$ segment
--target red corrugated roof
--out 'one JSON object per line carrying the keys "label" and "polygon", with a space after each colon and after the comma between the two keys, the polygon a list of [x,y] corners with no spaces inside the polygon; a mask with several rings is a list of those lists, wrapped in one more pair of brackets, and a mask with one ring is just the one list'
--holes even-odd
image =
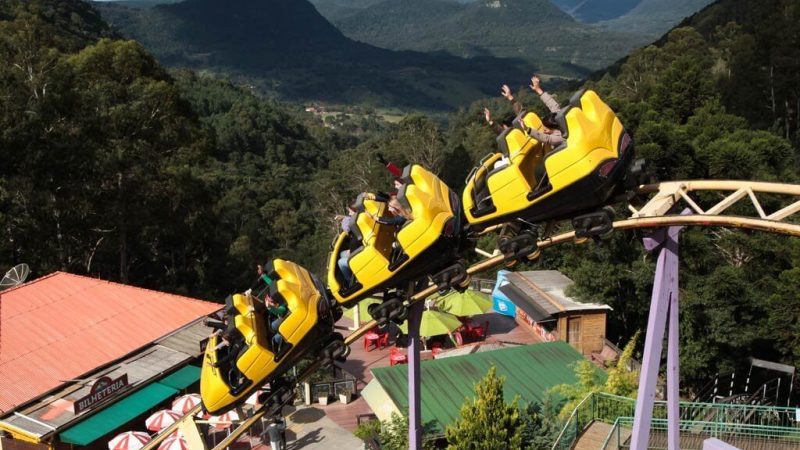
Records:
{"label": "red corrugated roof", "polygon": [[0,411],[6,411],[62,384],[62,380],[70,380],[123,356],[203,316],[218,310],[222,305],[209,302],[62,272],[57,272],[0,293]]}

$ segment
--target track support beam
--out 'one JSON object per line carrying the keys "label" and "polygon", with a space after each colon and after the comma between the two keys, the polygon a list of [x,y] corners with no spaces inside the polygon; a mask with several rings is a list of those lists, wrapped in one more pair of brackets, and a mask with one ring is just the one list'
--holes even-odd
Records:
{"label": "track support beam", "polygon": [[408,336],[409,340],[408,353],[408,373],[409,425],[408,429],[409,435],[409,450],[420,450],[422,446],[421,403],[420,360],[420,329],[421,319],[424,308],[424,302],[417,302],[409,305],[408,326]]}
{"label": "track support beam", "polygon": [[[644,246],[649,251],[659,250],[649,315],[642,367],[636,404],[631,446],[631,450],[644,450],[648,448],[651,425],[665,332],[669,323],[667,367],[668,450],[679,450],[679,338],[678,333],[679,325],[678,292],[679,260],[678,243],[682,226],[673,226],[660,229],[651,236],[644,239]],[[683,214],[691,214],[691,210],[686,209]]]}

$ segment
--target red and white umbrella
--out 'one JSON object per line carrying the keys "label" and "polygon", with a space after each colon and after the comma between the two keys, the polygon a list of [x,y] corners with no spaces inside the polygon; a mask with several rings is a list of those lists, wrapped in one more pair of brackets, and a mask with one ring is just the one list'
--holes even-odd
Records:
{"label": "red and white umbrella", "polygon": [[225,429],[230,427],[234,421],[240,420],[240,416],[238,414],[235,410],[231,410],[219,416],[211,416],[208,420],[210,424],[219,429]]}
{"label": "red and white umbrella", "polygon": [[178,412],[170,410],[161,410],[148,417],[145,422],[146,428],[151,431],[158,432],[174,423],[183,416]]}
{"label": "red and white umbrella", "polygon": [[182,414],[185,414],[201,402],[201,397],[197,394],[188,394],[183,396],[179,397],[173,401],[172,405],[171,410],[178,412]]}
{"label": "red and white umbrella", "polygon": [[263,394],[266,391],[262,390],[257,390],[252,394],[245,400],[245,404],[249,405],[256,406],[261,404],[258,399],[259,395]]}
{"label": "red and white umbrella", "polygon": [[159,450],[190,450],[189,446],[185,439],[181,436],[177,436],[175,437],[171,437],[162,442],[158,449]]}
{"label": "red and white umbrella", "polygon": [[137,450],[143,448],[145,444],[149,442],[151,438],[149,434],[145,432],[129,431],[118,435],[109,441],[108,446],[110,450]]}

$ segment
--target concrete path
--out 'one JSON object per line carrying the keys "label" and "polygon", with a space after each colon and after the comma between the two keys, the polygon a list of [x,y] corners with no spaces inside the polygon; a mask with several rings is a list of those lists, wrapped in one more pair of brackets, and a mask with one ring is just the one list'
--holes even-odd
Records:
{"label": "concrete path", "polygon": [[[300,449],[317,450],[331,449],[342,450],[363,450],[363,442],[351,433],[338,425],[326,416],[322,409],[312,406],[308,407],[300,406],[286,417],[287,423],[286,437],[287,441],[287,450],[296,450]],[[251,448],[255,450],[268,450],[270,445],[254,444]]]}

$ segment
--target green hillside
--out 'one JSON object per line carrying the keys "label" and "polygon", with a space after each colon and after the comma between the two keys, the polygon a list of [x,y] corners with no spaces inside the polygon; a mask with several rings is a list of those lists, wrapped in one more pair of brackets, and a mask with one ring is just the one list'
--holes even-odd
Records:
{"label": "green hillside", "polygon": [[172,5],[162,5],[147,9],[133,9],[96,2],[105,18],[125,35],[141,42],[165,64],[175,67],[187,67],[230,77],[253,86],[262,93],[287,99],[324,101],[343,103],[367,103],[420,108],[449,108],[494,92],[505,74],[523,78],[533,68],[520,62],[489,57],[466,59],[443,55],[431,55],[412,52],[395,52],[352,41],[344,36],[305,0],[189,0]]}
{"label": "green hillside", "polygon": [[644,0],[551,0],[557,6],[577,19],[585,23],[590,23],[617,18],[626,14]]}
{"label": "green hillside", "polygon": [[621,16],[601,19],[597,25],[612,30],[618,30],[623,29],[633,33],[645,35],[654,39],[660,36],[685,18],[693,14],[713,2],[713,0],[672,0],[667,2],[662,0],[642,0],[633,9]]}
{"label": "green hillside", "polygon": [[501,57],[521,59],[532,63],[540,70],[550,74],[572,76],[581,75],[606,66],[625,54],[637,45],[646,43],[641,38],[616,31],[600,30],[578,22],[546,0],[508,0],[482,1],[463,4],[448,0],[386,0],[381,3],[364,9],[353,15],[334,22],[347,37],[381,47],[398,50],[445,51],[457,56],[491,55]]}
{"label": "green hillside", "polygon": [[[437,122],[422,114],[407,115],[397,124],[380,123],[366,110],[336,119],[337,129],[326,128],[296,105],[282,104],[254,96],[251,89],[188,71],[168,72],[140,43],[117,39],[85,2],[60,0],[5,0],[0,7],[0,137],[0,267],[29,262],[36,277],[59,269],[204,298],[220,298],[251,283],[255,265],[273,256],[294,259],[321,273],[336,224],[331,218],[361,191],[388,189],[392,178],[375,159],[378,152],[399,165],[422,161],[459,192],[469,169],[496,146],[494,133],[484,123],[481,111],[485,105],[497,112],[510,106],[493,92]],[[652,46],[639,50],[589,84],[613,107],[634,138],[636,151],[661,179],[728,178],[800,183],[798,124],[800,13],[795,0],[722,0],[692,17]],[[800,365],[800,268],[800,240],[760,233],[695,229],[684,231],[681,244],[681,384],[690,390],[706,383],[713,374],[731,370],[750,356]],[[617,232],[599,244],[567,245],[543,251],[539,262],[516,267],[558,269],[577,282],[569,295],[610,305],[608,339],[623,342],[646,325],[656,259],[641,248],[642,232]],[[786,204],[781,198],[759,197],[765,210],[775,211]],[[518,96],[530,108],[542,110],[537,98],[522,91]],[[505,74],[512,86],[525,83],[525,77]],[[494,249],[494,236],[485,236],[479,245]],[[269,48],[269,43],[256,42],[241,51]],[[720,198],[697,198],[703,208]],[[355,78],[360,73],[344,71],[341,78]],[[336,30],[321,29],[334,42]],[[555,92],[563,103],[570,92]],[[230,47],[242,39],[233,32]],[[190,19],[181,29],[200,22]]]}
{"label": "green hillside", "polygon": [[365,8],[381,2],[383,0],[310,0],[319,12],[328,20],[333,21],[341,19],[355,14]]}

